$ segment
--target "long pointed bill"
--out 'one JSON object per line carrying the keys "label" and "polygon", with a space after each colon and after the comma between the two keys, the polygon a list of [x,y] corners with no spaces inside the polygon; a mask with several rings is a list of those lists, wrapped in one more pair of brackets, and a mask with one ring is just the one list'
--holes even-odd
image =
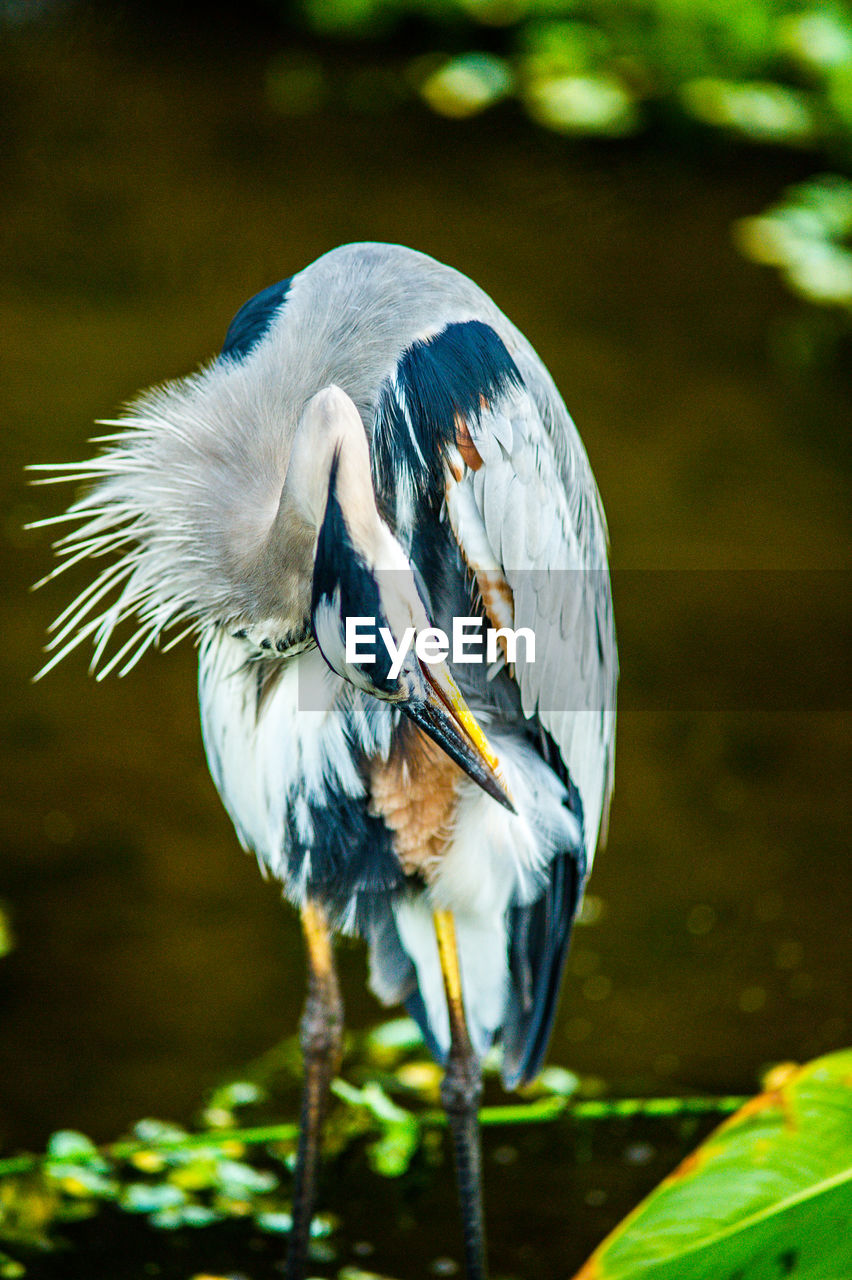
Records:
{"label": "long pointed bill", "polygon": [[421,668],[425,681],[425,696],[416,696],[401,704],[401,709],[489,795],[512,813],[516,812],[510,793],[501,773],[499,760],[464,700],[445,663],[430,665],[423,663]]}

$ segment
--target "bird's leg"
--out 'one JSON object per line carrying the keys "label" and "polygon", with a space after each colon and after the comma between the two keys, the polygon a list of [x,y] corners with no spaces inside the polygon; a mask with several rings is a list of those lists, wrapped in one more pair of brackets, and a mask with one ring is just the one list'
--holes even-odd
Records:
{"label": "bird's leg", "polygon": [[482,1089],[480,1062],[471,1043],[465,1018],[457,943],[453,915],[447,911],[436,911],[433,916],[448,1008],[450,1028],[450,1048],[441,1089],[441,1096],[453,1141],[463,1231],[467,1280],[486,1280],[484,1224],[481,1179],[481,1163],[478,1112]]}
{"label": "bird's leg", "polygon": [[306,1002],[300,1025],[300,1036],[304,1065],[304,1083],[299,1146],[294,1174],[292,1221],[285,1272],[286,1280],[303,1280],[306,1270],[311,1221],[313,1213],[322,1129],[331,1078],[338,1069],[342,1044],[343,1012],[333,957],[331,935],[324,909],[316,902],[309,899],[302,909],[301,915],[308,960],[308,985]]}

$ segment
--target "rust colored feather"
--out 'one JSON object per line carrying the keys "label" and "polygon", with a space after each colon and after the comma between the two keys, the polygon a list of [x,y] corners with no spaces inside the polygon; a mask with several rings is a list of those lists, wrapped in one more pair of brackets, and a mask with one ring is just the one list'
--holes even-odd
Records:
{"label": "rust colored feather", "polygon": [[466,420],[459,414],[455,414],[456,442],[459,452],[467,467],[474,471],[478,471],[483,464],[483,460],[471,438]]}
{"label": "rust colored feather", "polygon": [[374,759],[369,767],[372,815],[381,817],[391,831],[394,850],[406,874],[419,874],[429,881],[446,848],[456,808],[458,784],[464,775],[458,766],[418,728],[411,726],[400,737],[387,761]]}

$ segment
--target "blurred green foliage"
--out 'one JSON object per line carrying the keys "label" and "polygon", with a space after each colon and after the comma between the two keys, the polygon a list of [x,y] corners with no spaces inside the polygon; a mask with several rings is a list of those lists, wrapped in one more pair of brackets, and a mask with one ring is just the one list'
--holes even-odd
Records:
{"label": "blurred green foliage", "polygon": [[456,44],[472,42],[478,31],[492,52],[447,58],[424,79],[422,87],[432,107],[451,115],[468,114],[512,93],[543,123],[570,132],[605,135],[642,129],[656,107],[686,112],[707,124],[731,130],[752,141],[834,148],[849,161],[852,132],[852,14],[846,4],[793,0],[371,0],[302,0],[303,15],[316,34],[346,38],[386,36],[407,17],[430,18],[435,30]]}
{"label": "blurred green foliage", "polygon": [[[417,58],[410,71],[416,90],[434,111],[455,118],[470,117],[512,97],[540,125],[567,135],[621,139],[651,127],[684,122],[749,143],[800,149],[817,154],[832,172],[787,195],[781,204],[736,230],[737,243],[751,259],[776,266],[797,294],[814,304],[852,310],[849,188],[840,175],[852,171],[852,9],[840,0],[301,0],[302,16],[314,34],[338,40],[388,37],[407,22],[426,24],[433,44],[457,51]],[[845,207],[839,226],[836,210]]]}
{"label": "blurred green foliage", "polygon": [[[579,1275],[631,1279],[735,1273],[761,1279],[770,1272],[749,1269],[755,1259],[802,1255],[802,1276],[822,1280],[844,1273],[850,1245],[841,1229],[819,1236],[820,1212],[831,1210],[831,1222],[847,1220],[852,1190],[849,1133],[852,1118],[851,1049],[800,1067],[787,1063],[772,1069],[758,1098],[700,1098],[605,1099],[599,1096],[601,1081],[584,1081],[564,1068],[549,1066],[514,1105],[485,1105],[480,1116],[484,1126],[541,1123],[568,1117],[575,1123],[599,1121],[620,1123],[637,1115],[679,1121],[684,1139],[698,1116],[735,1112],[609,1236]],[[298,1135],[297,1125],[273,1118],[292,1106],[299,1075],[298,1041],[291,1037],[246,1069],[244,1078],[222,1085],[207,1099],[198,1133],[161,1120],[141,1120],[127,1139],[99,1148],[86,1135],[66,1129],[53,1134],[43,1155],[0,1158],[0,1240],[9,1252],[0,1254],[0,1278],[26,1276],[39,1252],[55,1248],[61,1228],[94,1215],[103,1206],[146,1221],[158,1231],[195,1230],[231,1220],[249,1221],[261,1233],[286,1236],[291,1226],[289,1191]],[[346,1056],[347,1079],[336,1079],[323,1151],[330,1160],[360,1143],[373,1174],[398,1179],[416,1159],[433,1166],[440,1158],[438,1132],[445,1120],[437,1104],[441,1071],[428,1057],[415,1024],[403,1017],[349,1040]],[[312,1227],[314,1260],[330,1264],[336,1260],[335,1218],[319,1214]],[[499,1053],[493,1052],[483,1066],[488,1077],[500,1072]],[[338,1277],[354,1280],[368,1275],[345,1267]]]}
{"label": "blurred green foliage", "polygon": [[809,301],[852,309],[852,180],[836,174],[825,174],[788,189],[781,200],[760,216],[742,220],[735,228],[737,241],[743,252],[754,261],[777,267],[791,289]]}
{"label": "blurred green foliage", "polygon": [[[105,1207],[145,1220],[155,1229],[168,1232],[206,1227],[231,1220],[249,1221],[259,1232],[286,1235],[290,1228],[290,1181],[298,1139],[298,1125],[278,1118],[295,1110],[301,1067],[297,1038],[292,1036],[245,1069],[244,1078],[222,1085],[207,1100],[196,1132],[163,1120],[141,1119],[127,1138],[99,1148],[85,1135],[68,1129],[53,1133],[44,1154],[0,1158],[0,1243],[12,1253],[0,1254],[0,1278],[17,1275],[41,1251],[56,1248],[63,1227],[91,1217]],[[428,1057],[416,1024],[402,1017],[348,1040],[345,1065],[348,1079],[336,1079],[322,1148],[329,1161],[362,1143],[371,1172],[385,1178],[401,1178],[419,1156],[433,1164],[438,1158],[439,1132],[445,1121],[439,1105],[440,1068]],[[583,1081],[565,1068],[549,1066],[525,1092],[521,1102],[485,1106],[480,1113],[483,1126],[547,1123],[569,1114],[576,1121],[620,1122],[638,1115],[678,1121],[685,1139],[697,1117],[733,1111],[743,1098],[700,1098],[606,1099],[598,1096],[600,1081]],[[331,1256],[334,1219],[320,1214],[313,1224],[314,1248]],[[499,1054],[492,1053],[483,1066],[488,1077],[500,1072]]]}
{"label": "blurred green foliage", "polygon": [[[805,302],[833,309],[841,327],[852,317],[852,233],[848,214],[852,173],[852,8],[847,0],[294,0],[257,0],[277,12],[287,37],[284,48],[270,59],[266,77],[266,102],[283,115],[299,118],[322,109],[343,81],[347,106],[366,111],[392,106],[415,93],[436,113],[463,120],[511,100],[541,127],[572,138],[628,140],[647,131],[698,149],[711,137],[741,144],[792,149],[815,158],[824,174],[788,193],[762,215],[735,227],[735,240],[746,257],[777,269],[785,283]],[[17,26],[61,12],[69,0],[0,0],[0,25]],[[368,65],[340,56],[346,45],[382,44],[383,49],[395,41],[408,61],[401,74],[397,57]]]}
{"label": "blurred green foliage", "polygon": [[[849,1131],[852,1116],[851,1049],[800,1067],[784,1063],[771,1071],[758,1098],[695,1098],[605,1099],[598,1080],[584,1081],[564,1068],[548,1066],[515,1104],[486,1105],[480,1113],[483,1126],[551,1122],[563,1117],[576,1123],[624,1121],[636,1115],[678,1121],[684,1140],[698,1116],[736,1112],[606,1240],[582,1273],[624,1278],[657,1275],[687,1275],[678,1268],[696,1252],[704,1261],[688,1275],[734,1274],[727,1262],[750,1265],[752,1241],[760,1258],[805,1249],[809,1262],[802,1275],[822,1279],[835,1273],[822,1268],[850,1255],[841,1230],[822,1243],[812,1227],[824,1205],[843,1221],[852,1195]],[[0,1278],[25,1276],[39,1251],[55,1248],[62,1227],[92,1216],[105,1206],[147,1222],[158,1231],[195,1230],[231,1220],[249,1221],[258,1232],[285,1236],[291,1228],[290,1185],[299,1127],[276,1117],[294,1107],[300,1072],[296,1037],[281,1043],[208,1098],[197,1132],[161,1120],[140,1120],[129,1137],[99,1148],[84,1134],[66,1129],[53,1134],[43,1155],[0,1158],[0,1241],[9,1252],[0,1254]],[[439,1131],[445,1120],[438,1104],[441,1069],[429,1058],[414,1022],[402,1017],[347,1041],[346,1078],[335,1080],[323,1149],[331,1161],[359,1143],[373,1174],[399,1179],[416,1160],[433,1166],[440,1158]],[[335,1262],[334,1217],[319,1214],[312,1227],[314,1259]],[[499,1051],[483,1063],[487,1078],[500,1072]]]}

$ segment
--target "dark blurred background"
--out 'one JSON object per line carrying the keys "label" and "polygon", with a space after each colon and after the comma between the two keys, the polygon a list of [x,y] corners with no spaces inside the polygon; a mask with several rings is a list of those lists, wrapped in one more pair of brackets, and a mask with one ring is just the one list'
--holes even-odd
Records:
{"label": "dark blurred background", "polygon": [[[849,153],[841,72],[852,60],[842,8],[749,4],[623,6],[644,19],[633,34],[618,5],[400,3],[193,5],[4,3],[0,6],[3,539],[0,895],[8,953],[0,962],[0,1143],[37,1146],[59,1125],[110,1139],[146,1112],[188,1121],[206,1090],[295,1027],[304,989],[297,920],[238,845],[208,777],[198,734],[192,646],[149,657],[124,681],[90,682],[81,651],[34,687],[46,626],[87,579],[87,569],[31,595],[28,586],[51,568],[50,531],[22,532],[25,522],[61,511],[68,493],[25,486],[25,463],[85,457],[95,418],[110,417],[139,387],[187,372],[216,354],[231,316],[248,296],[343,241],[389,239],[426,251],[473,276],[528,335],[552,371],[584,437],[608,512],[623,675],[616,786],[609,845],[599,856],[569,962],[550,1058],[625,1091],[750,1090],[768,1062],[808,1058],[849,1041],[850,881],[843,828],[849,766],[848,603],[848,232],[843,212]],[[381,1013],[365,991],[362,949],[341,946],[349,1024],[365,1027]],[[821,58],[809,69],[790,52],[803,29]],[[606,1221],[590,1199],[591,1237]]]}

